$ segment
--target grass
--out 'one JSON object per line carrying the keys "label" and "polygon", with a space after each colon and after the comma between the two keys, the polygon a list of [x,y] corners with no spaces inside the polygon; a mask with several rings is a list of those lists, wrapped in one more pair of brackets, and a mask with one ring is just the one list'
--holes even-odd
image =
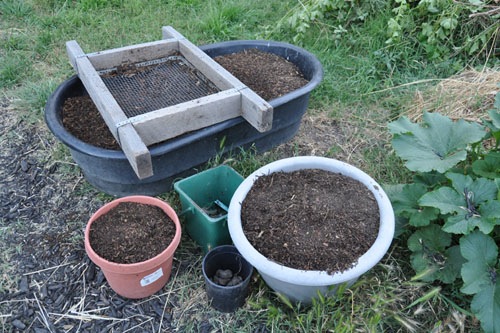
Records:
{"label": "grass", "polygon": [[[6,292],[15,288],[16,281],[9,273],[12,271],[11,264],[10,265],[12,255],[19,252],[19,250],[16,246],[16,248],[11,248],[6,251],[2,251],[0,258],[0,269],[2,278],[0,284],[0,293]],[[0,241],[4,242],[14,231],[13,230],[14,228],[10,226],[4,226],[2,225],[0,229]]]}
{"label": "grass", "polygon": [[[169,24],[197,45],[225,40],[264,38],[292,42],[293,32],[275,28],[296,4],[275,0],[244,1],[240,0],[176,0],[172,1],[106,0],[4,0],[0,4],[0,97],[13,101],[22,119],[43,127],[43,108],[48,97],[58,84],[74,73],[66,56],[65,41],[76,39],[86,53],[160,39],[162,26]],[[215,330],[248,332],[262,326],[273,332],[310,332],[445,331],[454,328],[460,331],[471,322],[470,316],[449,300],[458,298],[434,286],[411,281],[412,274],[403,240],[396,241],[391,252],[383,262],[349,288],[340,289],[334,297],[322,298],[309,307],[293,305],[273,293],[260,281],[252,291],[246,308],[231,314],[219,314],[206,305],[201,275],[200,255],[188,238],[183,240],[183,245],[176,254],[177,260],[190,263],[189,270],[179,275],[173,274],[171,284],[179,307],[174,310],[175,323],[185,331],[200,331],[207,321]],[[399,115],[417,90],[430,84],[410,85],[396,89],[392,87],[419,80],[447,77],[459,69],[448,63],[426,63],[409,45],[387,48],[384,33],[387,12],[382,11],[338,40],[323,26],[312,27],[301,46],[317,55],[325,69],[324,82],[312,93],[309,115],[332,118],[342,130],[343,138],[324,155],[343,159],[362,168],[382,183],[397,183],[409,177],[388,146],[389,138],[384,124]],[[227,163],[246,176],[262,165],[280,157],[276,151],[260,155],[250,148],[228,156],[216,156],[206,167]],[[68,151],[60,147],[51,150],[51,159],[63,163],[58,172],[72,174],[76,172]],[[92,194],[92,188],[87,184],[76,183],[76,193],[86,197]],[[0,262],[3,271],[9,260],[9,253],[3,253]],[[169,192],[164,198],[178,207],[176,196]],[[13,281],[5,279],[0,290],[12,288]],[[2,224],[0,239],[12,230]],[[100,200],[110,200],[105,195]]]}

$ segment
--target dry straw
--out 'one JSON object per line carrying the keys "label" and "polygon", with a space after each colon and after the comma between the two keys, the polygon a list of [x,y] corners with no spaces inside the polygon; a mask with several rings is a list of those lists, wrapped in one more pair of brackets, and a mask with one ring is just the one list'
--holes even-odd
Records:
{"label": "dry straw", "polygon": [[472,70],[467,70],[459,74],[446,79],[440,80],[438,84],[422,91],[416,90],[411,106],[403,113],[413,121],[418,121],[422,118],[423,111],[434,112],[438,112],[455,120],[461,119],[472,121],[481,122],[481,118],[489,118],[487,111],[493,107],[496,94],[500,91],[500,69],[485,69],[481,71]]}

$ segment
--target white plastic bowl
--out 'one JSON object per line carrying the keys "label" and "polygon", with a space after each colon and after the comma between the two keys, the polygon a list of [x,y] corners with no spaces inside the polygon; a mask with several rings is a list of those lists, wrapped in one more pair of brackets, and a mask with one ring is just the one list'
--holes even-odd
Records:
{"label": "white plastic bowl", "polygon": [[[359,169],[344,162],[329,158],[310,156],[302,156],[279,160],[259,168],[243,181],[234,194],[231,201],[228,213],[228,227],[233,243],[244,258],[254,266],[270,288],[286,296],[291,300],[309,304],[319,293],[326,295],[337,288],[333,286],[345,283],[351,284],[380,261],[386,253],[390,246],[394,235],[395,222],[394,213],[390,201],[380,185],[368,175]],[[270,260],[257,251],[250,243],[244,234],[241,222],[241,205],[254,182],[259,176],[281,171],[290,172],[302,169],[320,169],[335,172],[357,180],[366,185],[369,190],[374,194],[378,204],[380,215],[380,225],[378,235],[374,243],[365,254],[360,257],[357,264],[346,271],[333,274],[329,274],[325,271],[310,271],[300,270],[284,266]]]}

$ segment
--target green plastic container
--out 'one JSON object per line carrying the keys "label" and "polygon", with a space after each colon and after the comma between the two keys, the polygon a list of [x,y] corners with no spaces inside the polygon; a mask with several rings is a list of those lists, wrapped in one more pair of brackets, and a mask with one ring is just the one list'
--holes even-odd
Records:
{"label": "green plastic container", "polygon": [[220,245],[232,244],[227,225],[227,208],[235,191],[244,179],[242,176],[229,166],[222,165],[217,167],[204,171],[174,183],[174,189],[179,195],[182,206],[182,211],[181,216],[184,221],[184,228],[193,240],[199,245],[205,253]]}

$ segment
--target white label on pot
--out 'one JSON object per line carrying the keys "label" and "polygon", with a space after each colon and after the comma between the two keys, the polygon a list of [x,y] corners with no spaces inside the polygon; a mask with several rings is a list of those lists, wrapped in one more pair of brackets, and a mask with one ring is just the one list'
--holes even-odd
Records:
{"label": "white label on pot", "polygon": [[146,286],[156,281],[163,276],[163,272],[161,266],[159,269],[152,273],[144,277],[140,280],[140,283],[142,287]]}

